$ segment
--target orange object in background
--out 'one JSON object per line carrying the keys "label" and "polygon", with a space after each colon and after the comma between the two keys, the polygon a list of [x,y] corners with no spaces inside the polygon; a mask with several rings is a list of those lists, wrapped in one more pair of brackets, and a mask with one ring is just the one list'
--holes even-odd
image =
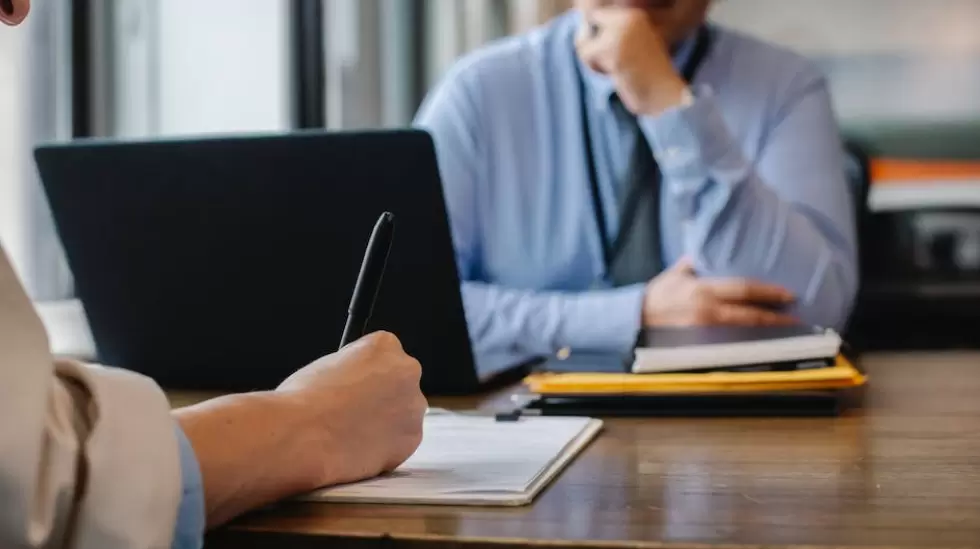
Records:
{"label": "orange object in background", "polygon": [[833,367],[788,371],[727,371],[703,373],[669,373],[647,374],[585,372],[565,373],[536,373],[525,378],[524,383],[530,392],[541,396],[628,395],[671,395],[749,393],[761,394],[820,391],[858,387],[865,385],[869,379],[841,354]]}
{"label": "orange object in background", "polygon": [[870,159],[871,184],[868,207],[873,212],[938,210],[945,209],[980,208],[980,160],[918,159],[904,159],[883,157]]}
{"label": "orange object in background", "polygon": [[918,159],[875,158],[871,160],[871,176],[873,184],[899,184],[907,182],[921,183],[929,181],[941,181],[945,183],[957,180],[976,182],[980,179],[980,161],[972,160],[940,160]]}

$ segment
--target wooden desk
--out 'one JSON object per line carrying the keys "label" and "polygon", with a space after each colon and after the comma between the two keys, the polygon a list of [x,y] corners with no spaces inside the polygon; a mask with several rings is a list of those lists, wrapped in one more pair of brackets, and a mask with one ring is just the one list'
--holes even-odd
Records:
{"label": "wooden desk", "polygon": [[859,548],[980,547],[980,354],[875,355],[866,361],[872,382],[864,410],[836,419],[676,419],[609,421],[607,430],[531,507],[515,509],[491,509],[349,505],[285,504],[246,516],[209,538],[208,547],[438,547],[559,546],[592,547],[817,546]]}

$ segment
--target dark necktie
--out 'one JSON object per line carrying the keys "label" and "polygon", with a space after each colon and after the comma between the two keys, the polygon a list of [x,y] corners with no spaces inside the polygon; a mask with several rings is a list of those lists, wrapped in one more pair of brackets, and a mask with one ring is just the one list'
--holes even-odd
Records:
{"label": "dark necktie", "polygon": [[618,195],[618,208],[621,213],[619,230],[614,242],[610,242],[610,254],[609,277],[615,287],[647,282],[658,275],[663,269],[663,258],[661,246],[660,215],[660,193],[661,173],[650,147],[635,117],[623,108],[617,98],[614,107],[622,110],[622,116],[628,116],[635,139],[624,187]]}

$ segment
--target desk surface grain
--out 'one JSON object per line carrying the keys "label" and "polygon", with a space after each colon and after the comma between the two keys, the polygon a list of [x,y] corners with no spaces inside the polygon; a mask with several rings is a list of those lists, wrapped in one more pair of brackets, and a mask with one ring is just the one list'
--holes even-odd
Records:
{"label": "desk surface grain", "polygon": [[864,407],[837,418],[735,419],[622,419],[608,421],[606,431],[529,507],[516,509],[419,507],[288,503],[248,515],[213,536],[209,543],[216,546],[366,546],[373,542],[408,546],[564,546],[587,547],[814,546],[859,548],[980,547],[980,353],[875,355],[865,358],[871,381]]}

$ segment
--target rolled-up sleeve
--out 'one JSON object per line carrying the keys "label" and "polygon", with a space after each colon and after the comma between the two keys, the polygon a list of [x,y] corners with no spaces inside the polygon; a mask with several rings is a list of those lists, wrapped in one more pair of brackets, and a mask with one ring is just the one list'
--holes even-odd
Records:
{"label": "rolled-up sleeve", "polygon": [[46,330],[2,250],[0,250],[0,419],[0,543],[0,547],[71,547],[79,549],[166,549],[172,545],[178,507],[181,501],[179,452],[168,400],[153,380],[131,372],[58,360],[51,356]]}
{"label": "rolled-up sleeve", "polygon": [[172,549],[197,549],[203,546],[203,537],[206,525],[203,485],[199,464],[193,448],[185,434],[179,426],[175,426],[178,440],[182,481],[182,497],[177,516]]}

